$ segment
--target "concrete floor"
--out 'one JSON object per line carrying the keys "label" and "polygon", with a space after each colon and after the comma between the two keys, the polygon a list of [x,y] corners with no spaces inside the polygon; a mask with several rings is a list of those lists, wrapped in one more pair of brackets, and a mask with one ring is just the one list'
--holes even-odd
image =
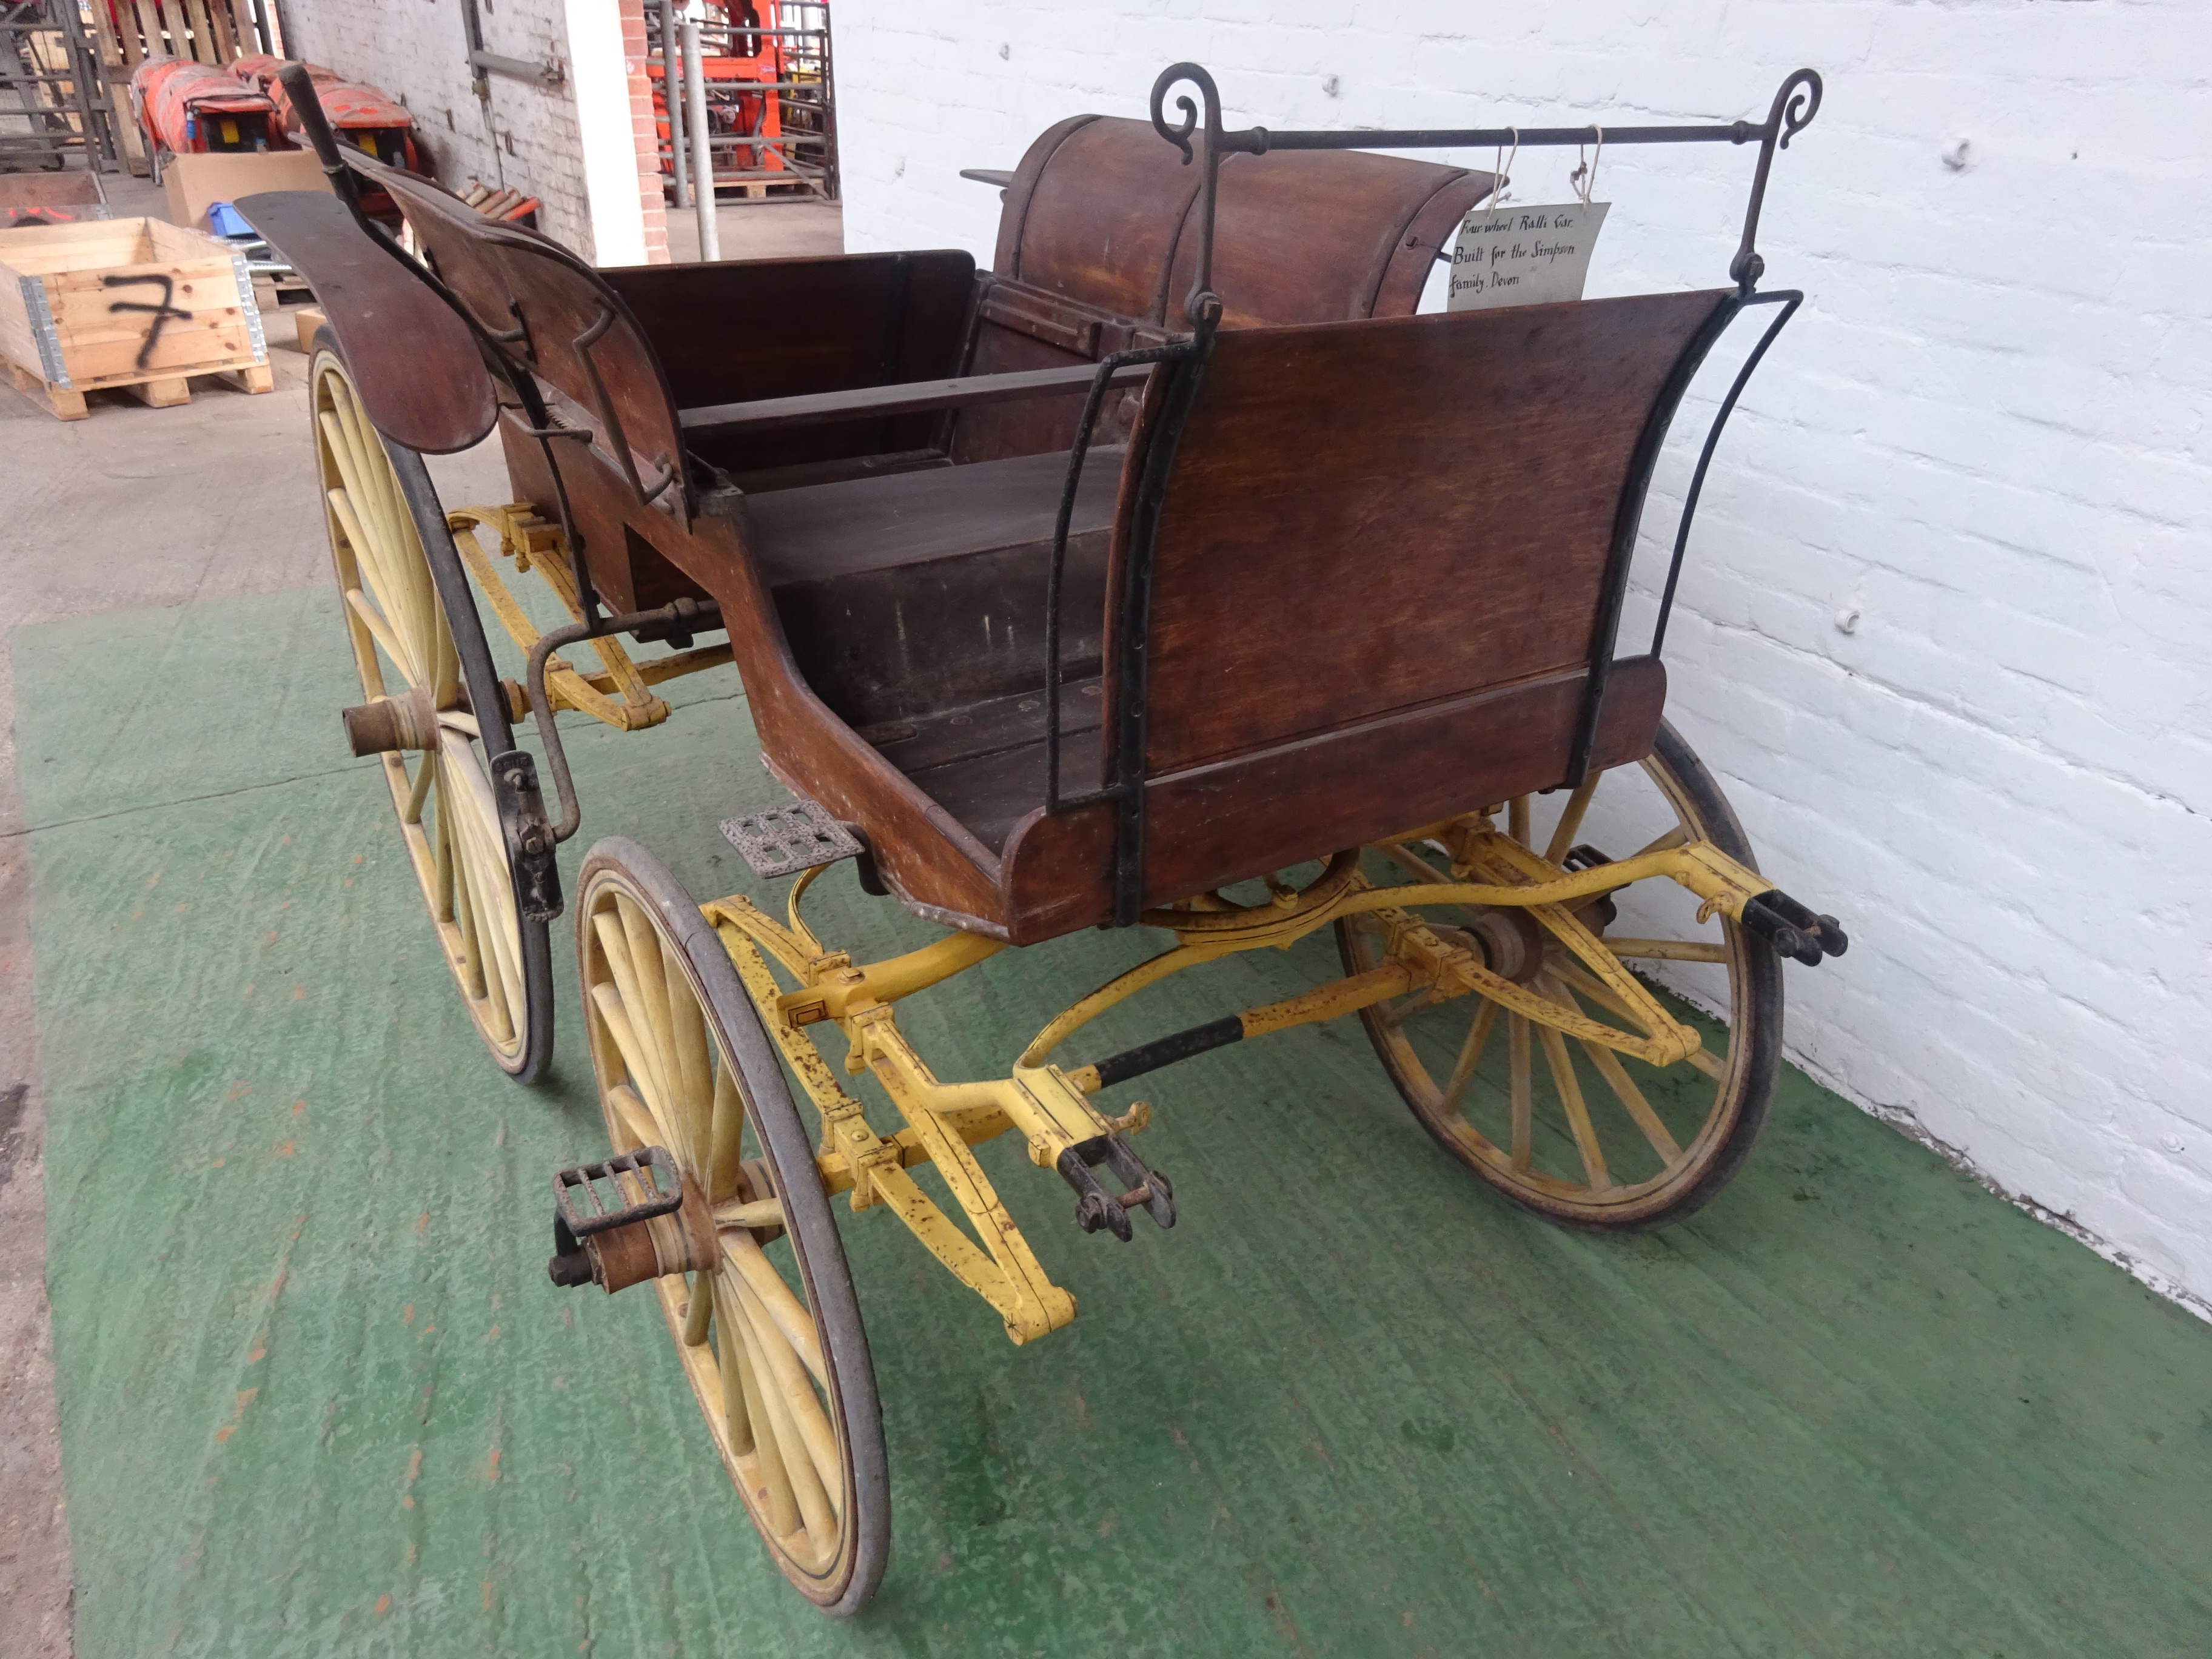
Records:
{"label": "concrete floor", "polygon": [[[71,617],[271,592],[321,581],[327,573],[320,512],[296,476],[304,442],[306,360],[288,347],[296,331],[288,317],[267,319],[277,390],[252,397],[201,380],[191,405],[149,410],[122,392],[93,392],[89,420],[61,423],[29,399],[0,388],[0,513],[9,551],[0,561],[0,1659],[59,1659],[70,1652],[70,1544],[61,1480],[45,1273],[43,1109],[33,1020],[27,850],[18,779],[10,635],[15,629]],[[726,258],[842,252],[841,210],[832,204],[724,209],[720,234]],[[491,444],[478,454],[441,460],[435,468],[449,500],[504,500],[504,468]],[[107,179],[114,215],[167,217],[164,192],[142,178]],[[696,224],[683,215],[678,258],[694,258]]]}
{"label": "concrete floor", "polygon": [[[719,207],[715,223],[723,259],[764,258],[840,253],[845,251],[841,205],[813,202],[782,202],[771,199],[741,206],[725,202]],[[667,216],[671,257],[678,263],[689,263],[697,258],[698,234],[696,210],[671,208]]]}

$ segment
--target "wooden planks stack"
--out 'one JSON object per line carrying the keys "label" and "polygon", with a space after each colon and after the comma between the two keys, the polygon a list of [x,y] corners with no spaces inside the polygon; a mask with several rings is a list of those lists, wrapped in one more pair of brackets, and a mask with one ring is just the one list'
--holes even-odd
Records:
{"label": "wooden planks stack", "polygon": [[463,203],[490,218],[505,221],[520,221],[539,208],[539,199],[519,189],[495,189],[471,179],[469,187],[462,195]]}
{"label": "wooden planks stack", "polygon": [[97,0],[89,7],[100,60],[119,117],[117,125],[131,171],[143,174],[149,169],[141,133],[129,114],[128,88],[132,73],[145,58],[166,54],[225,68],[238,57],[258,53],[264,49],[256,28],[252,0]]}
{"label": "wooden planks stack", "polygon": [[219,375],[240,390],[255,393],[274,389],[261,322],[241,258],[214,238],[149,218],[0,230],[0,355],[17,390],[41,397],[58,419],[84,419],[88,389],[125,388],[150,405],[163,406],[190,401],[189,374]]}

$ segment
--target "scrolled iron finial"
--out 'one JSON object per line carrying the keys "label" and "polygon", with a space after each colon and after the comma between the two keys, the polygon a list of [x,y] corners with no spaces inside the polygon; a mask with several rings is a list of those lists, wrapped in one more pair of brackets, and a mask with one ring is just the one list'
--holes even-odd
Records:
{"label": "scrolled iron finial", "polygon": [[1819,73],[1808,68],[1802,68],[1787,77],[1778,91],[1768,119],[1769,129],[1778,133],[1778,148],[1787,148],[1792,137],[1811,123],[1822,102],[1823,82]]}
{"label": "scrolled iron finial", "polygon": [[1167,93],[1178,82],[1187,81],[1197,88],[1203,100],[1203,112],[1207,135],[1218,137],[1221,131],[1221,106],[1218,88],[1208,70],[1195,63],[1182,62],[1169,66],[1158,77],[1151,92],[1150,106],[1151,121],[1160,136],[1179,149],[1187,166],[1195,159],[1190,137],[1196,131],[1201,111],[1187,93],[1175,100],[1182,118],[1179,125],[1171,125],[1165,117]]}

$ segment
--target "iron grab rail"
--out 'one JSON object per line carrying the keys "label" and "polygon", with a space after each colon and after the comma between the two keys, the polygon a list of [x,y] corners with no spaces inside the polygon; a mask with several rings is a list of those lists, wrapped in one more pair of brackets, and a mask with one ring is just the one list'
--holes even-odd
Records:
{"label": "iron grab rail", "polygon": [[[1200,295],[1210,293],[1218,169],[1223,155],[1305,149],[1501,148],[1509,143],[1541,147],[1589,143],[1596,136],[1605,143],[1759,143],[1759,152],[1739,246],[1728,274],[1747,297],[1765,269],[1755,248],[1756,231],[1774,154],[1814,119],[1822,100],[1823,82],[1816,71],[1803,67],[1787,76],[1777,90],[1765,122],[1605,129],[1595,122],[1578,127],[1303,131],[1273,131],[1260,125],[1231,132],[1223,126],[1218,90],[1210,73],[1195,63],[1182,62],[1164,69],[1152,88],[1149,112],[1156,131],[1182,153],[1186,165],[1202,158],[1198,262],[1188,311]],[[1184,81],[1199,89],[1203,111],[1186,92],[1174,100],[1182,118],[1172,124],[1165,114],[1169,91]]]}

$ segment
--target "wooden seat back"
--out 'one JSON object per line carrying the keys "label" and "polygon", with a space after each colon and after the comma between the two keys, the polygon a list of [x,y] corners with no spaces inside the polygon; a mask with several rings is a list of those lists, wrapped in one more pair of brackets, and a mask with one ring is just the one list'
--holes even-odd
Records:
{"label": "wooden seat back", "polygon": [[[1051,127],[1030,147],[1005,194],[992,285],[983,296],[972,362],[976,374],[1066,366],[1190,330],[1184,307],[1196,264],[1199,173],[1147,122],[1080,115]],[[1493,187],[1491,173],[1354,151],[1229,156],[1221,170],[1215,244],[1214,283],[1227,302],[1226,325],[1242,327],[1410,314],[1462,218]],[[956,432],[957,459],[989,459],[1065,447],[1072,441],[1082,399],[964,415]],[[1133,406],[1102,430],[1100,442],[1125,438]]]}
{"label": "wooden seat back", "polygon": [[[1229,156],[1222,168],[1217,212],[1215,286],[1228,302],[1227,325],[1252,326],[1409,313],[1462,218],[1492,188],[1492,174],[1432,163],[1347,151]],[[1145,121],[1084,116],[1058,124],[1031,145],[1006,192],[994,265],[997,274],[1081,306],[1181,331],[1192,326],[1182,307],[1194,270],[1199,173]]]}
{"label": "wooden seat back", "polygon": [[527,229],[486,219],[436,183],[397,168],[354,161],[352,165],[391,192],[404,213],[429,265],[514,363],[555,390],[556,416],[592,433],[592,446],[643,493],[658,497],[673,492],[671,506],[687,518],[693,504],[677,408],[658,355],[625,302],[600,273],[556,242]]}
{"label": "wooden seat back", "polygon": [[[1684,386],[1731,308],[1727,291],[1654,295],[1328,325],[1223,331],[1177,448],[1153,543],[1144,760],[1156,820],[1147,832],[1148,864],[1170,896],[1267,867],[1265,860],[1321,854],[1564,780],[1592,654],[1605,654],[1655,447]],[[1171,807],[1176,776],[1205,779],[1204,848],[1194,848]],[[1613,764],[1656,729],[1656,687],[1629,676],[1627,696],[1651,702],[1640,731],[1606,737]],[[1507,720],[1497,698],[1550,686]],[[1114,586],[1127,580],[1125,534]]]}

